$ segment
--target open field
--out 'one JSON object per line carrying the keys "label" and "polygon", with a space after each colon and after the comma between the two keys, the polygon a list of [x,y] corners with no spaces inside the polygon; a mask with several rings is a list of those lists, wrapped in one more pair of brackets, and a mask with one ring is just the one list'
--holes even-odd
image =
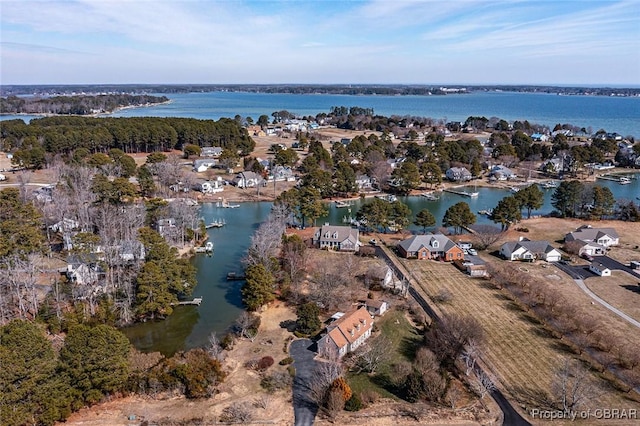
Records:
{"label": "open field", "polygon": [[[598,303],[594,303],[592,299],[585,292],[581,290],[571,277],[551,264],[543,261],[537,261],[533,263],[524,263],[510,262],[511,267],[518,268],[524,274],[534,277],[536,282],[540,283],[544,288],[556,292],[563,304],[571,304],[577,308],[576,316],[582,313],[587,313],[598,321],[599,327],[613,334],[626,336],[631,341],[640,342],[640,329],[633,326]],[[638,282],[631,276],[621,271],[614,271],[612,277],[590,277],[583,282],[600,297],[629,315],[635,318],[636,314],[640,314],[640,294],[636,293],[632,296],[630,291],[622,286]],[[490,262],[506,262],[502,260],[486,258]]]}
{"label": "open field", "polygon": [[[612,276],[608,277],[590,277],[584,281],[588,288],[607,302],[635,319],[640,321],[640,290],[639,279],[628,274],[622,271],[612,271]],[[638,337],[635,341],[640,343],[640,331]]]}
{"label": "open field", "polygon": [[[414,276],[426,294],[432,296],[444,288],[450,291],[453,297],[450,303],[438,305],[443,312],[470,315],[479,321],[485,331],[485,342],[482,358],[491,369],[508,396],[519,404],[521,409],[526,412],[532,408],[543,408],[546,397],[550,390],[554,371],[565,358],[574,358],[573,354],[569,352],[563,342],[550,336],[535,318],[523,311],[500,291],[484,280],[473,279],[455,270],[452,265],[432,261],[422,262],[411,260],[403,262]],[[588,405],[596,407],[640,408],[640,404],[630,400],[612,388],[596,374],[591,374],[590,382],[601,389],[602,394]]]}

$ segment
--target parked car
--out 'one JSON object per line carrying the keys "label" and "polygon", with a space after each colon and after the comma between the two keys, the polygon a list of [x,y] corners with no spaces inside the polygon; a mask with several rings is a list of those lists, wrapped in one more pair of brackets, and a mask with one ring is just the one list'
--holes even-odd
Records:
{"label": "parked car", "polygon": [[584,253],[580,256],[583,258],[591,262],[592,260],[593,262],[594,258],[588,254],[586,253]]}
{"label": "parked car", "polygon": [[476,256],[478,254],[476,250],[472,248],[468,249],[468,254],[471,255]]}

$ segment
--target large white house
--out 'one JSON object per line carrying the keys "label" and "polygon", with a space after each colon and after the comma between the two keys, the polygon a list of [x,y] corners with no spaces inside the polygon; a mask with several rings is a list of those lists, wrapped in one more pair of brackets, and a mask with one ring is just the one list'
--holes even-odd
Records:
{"label": "large white house", "polygon": [[327,326],[327,333],[318,342],[318,349],[320,354],[325,356],[334,354],[341,358],[348,353],[354,351],[368,339],[371,335],[373,322],[373,318],[364,305],[358,309],[347,313],[338,313],[333,316],[336,320]]}
{"label": "large white house", "polygon": [[594,228],[590,225],[583,225],[576,230],[565,235],[565,244],[574,244],[578,245],[578,255],[587,255],[592,256],[605,254],[607,249],[611,246],[619,245],[619,237],[615,229],[611,228]]}
{"label": "large white house", "polygon": [[312,240],[314,245],[322,249],[325,248],[338,251],[358,251],[360,245],[359,238],[359,229],[348,226],[342,226],[324,225],[315,232]]}
{"label": "large white house", "polygon": [[252,188],[257,186],[262,183],[264,179],[258,174],[252,171],[244,171],[237,174],[233,180],[233,184],[240,188]]}
{"label": "large white house", "polygon": [[503,258],[513,261],[517,260],[524,261],[533,261],[539,259],[549,262],[556,262],[561,260],[561,253],[546,241],[531,241],[525,238],[522,238],[518,241],[504,243],[500,248],[499,252]]}

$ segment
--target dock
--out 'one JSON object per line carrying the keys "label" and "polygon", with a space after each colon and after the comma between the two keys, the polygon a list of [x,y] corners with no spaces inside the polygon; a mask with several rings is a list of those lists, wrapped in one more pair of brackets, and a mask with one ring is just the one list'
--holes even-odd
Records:
{"label": "dock", "polygon": [[202,302],[203,298],[201,297],[197,297],[192,300],[177,302],[179,303],[173,303],[170,305],[192,305],[199,306]]}
{"label": "dock", "polygon": [[217,203],[217,207],[222,208],[239,208],[240,206],[240,204],[230,204],[225,198],[221,197],[220,196]]}
{"label": "dock", "polygon": [[242,274],[238,274],[235,272],[229,272],[227,275],[227,280],[231,281],[240,280],[245,280],[245,276]]}
{"label": "dock", "polygon": [[478,196],[480,194],[477,192],[471,192],[459,191],[452,189],[443,189],[443,191],[454,194],[468,197],[473,198]]}
{"label": "dock", "polygon": [[226,223],[223,218],[218,220],[214,220],[214,221],[210,223],[205,225],[205,228],[208,229],[215,228],[219,228],[223,227]]}

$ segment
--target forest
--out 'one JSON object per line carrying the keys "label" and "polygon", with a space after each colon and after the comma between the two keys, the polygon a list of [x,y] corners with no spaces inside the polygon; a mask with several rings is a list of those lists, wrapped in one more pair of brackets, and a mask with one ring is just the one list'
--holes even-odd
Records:
{"label": "forest", "polygon": [[105,118],[56,116],[30,120],[30,124],[25,124],[23,120],[11,120],[3,121],[0,131],[1,149],[24,158],[24,166],[28,168],[42,168],[45,154],[69,154],[78,149],[87,150],[91,153],[100,152],[106,153],[111,149],[119,149],[126,153],[169,151],[186,145],[209,146],[217,146],[237,149],[243,156],[249,153],[255,148],[255,143],[248,134],[247,130],[233,120],[224,118],[217,121],[186,118],[157,118],[153,117],[129,118]]}
{"label": "forest", "polygon": [[122,94],[105,94],[103,95],[86,95],[39,97],[18,97],[14,95],[0,98],[0,114],[45,114],[68,115],[87,115],[112,112],[119,108],[134,106],[140,106],[163,103],[170,101],[167,97],[161,96]]}

